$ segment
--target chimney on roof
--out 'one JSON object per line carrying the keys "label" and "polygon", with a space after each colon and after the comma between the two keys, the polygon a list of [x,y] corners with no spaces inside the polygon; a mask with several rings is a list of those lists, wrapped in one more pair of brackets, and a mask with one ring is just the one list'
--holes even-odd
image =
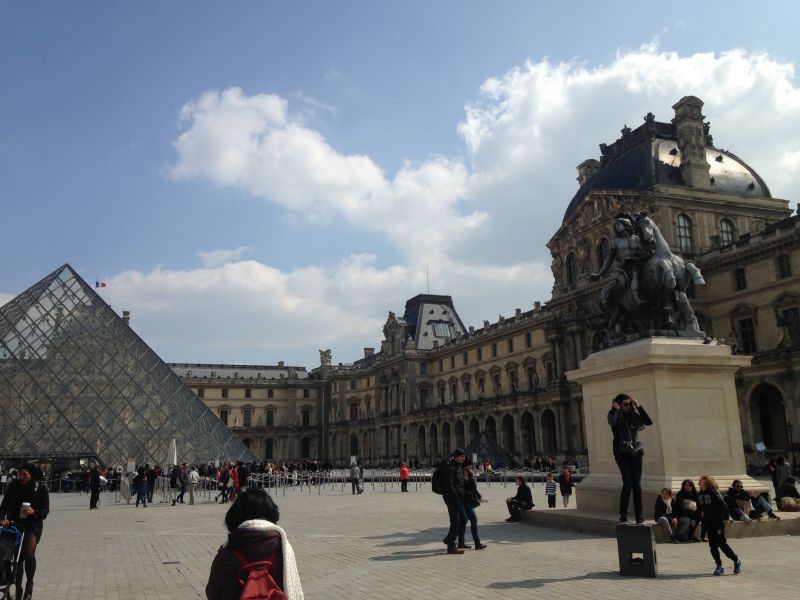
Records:
{"label": "chimney on roof", "polygon": [[673,122],[676,128],[678,149],[680,153],[681,162],[680,171],[685,185],[692,188],[711,189],[710,172],[710,167],[706,157],[705,140],[705,134],[703,122],[704,117],[701,111],[703,103],[699,98],[692,96],[686,96],[680,100],[672,107],[675,111]]}
{"label": "chimney on roof", "polygon": [[130,311],[128,310],[123,310],[122,313],[122,318],[123,322],[127,325],[129,325],[130,319]]}
{"label": "chimney on roof", "polygon": [[375,351],[374,347],[366,347],[362,350],[364,350],[364,358],[369,358],[373,356]]}
{"label": "chimney on roof", "polygon": [[578,174],[577,180],[580,186],[581,186],[598,172],[601,167],[601,163],[594,159],[587,159],[581,163],[576,167]]}

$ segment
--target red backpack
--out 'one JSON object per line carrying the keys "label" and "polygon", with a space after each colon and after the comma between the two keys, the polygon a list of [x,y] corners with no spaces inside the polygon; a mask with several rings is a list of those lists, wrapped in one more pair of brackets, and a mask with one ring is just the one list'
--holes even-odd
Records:
{"label": "red backpack", "polygon": [[232,551],[242,564],[237,575],[242,589],[239,598],[243,600],[287,600],[287,596],[275,581],[270,572],[273,564],[269,561],[263,561],[249,562],[245,556],[237,550]]}

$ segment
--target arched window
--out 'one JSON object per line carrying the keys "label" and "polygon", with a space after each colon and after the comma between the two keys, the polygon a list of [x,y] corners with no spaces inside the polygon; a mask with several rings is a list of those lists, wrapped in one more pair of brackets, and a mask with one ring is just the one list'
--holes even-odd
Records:
{"label": "arched window", "polygon": [[690,218],[683,214],[679,214],[677,220],[677,232],[678,244],[680,252],[684,254],[693,254],[692,228],[692,222]]}
{"label": "arched window", "polygon": [[722,245],[728,245],[733,243],[734,239],[734,227],[732,221],[724,217],[720,222],[720,237]]}
{"label": "arched window", "polygon": [[567,282],[569,286],[574,286],[577,284],[578,274],[578,269],[577,260],[576,256],[574,252],[570,252],[567,257]]}
{"label": "arched window", "polygon": [[608,239],[604,237],[599,242],[597,246],[597,264],[598,272],[601,268],[605,261],[608,256],[610,247],[610,243]]}

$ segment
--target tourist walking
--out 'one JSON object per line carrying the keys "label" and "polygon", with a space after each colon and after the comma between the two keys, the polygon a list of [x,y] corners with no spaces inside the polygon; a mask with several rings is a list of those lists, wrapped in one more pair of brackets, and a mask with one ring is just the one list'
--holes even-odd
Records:
{"label": "tourist walking", "polygon": [[716,565],[714,576],[722,576],[724,572],[720,555],[720,549],[734,564],[734,575],[741,572],[742,564],[738,557],[728,544],[725,534],[725,522],[731,520],[727,505],[718,490],[718,486],[713,477],[705,475],[698,480],[699,491],[698,496],[698,510],[702,521],[707,533],[710,551]]}
{"label": "tourist walking", "polygon": [[401,485],[401,492],[408,492],[409,472],[408,466],[406,462],[402,462],[399,469],[399,474]]}
{"label": "tourist walking", "polygon": [[100,472],[98,466],[91,467],[89,480],[90,488],[90,509],[97,509],[101,490]]}
{"label": "tourist walking", "polygon": [[607,416],[607,420],[613,432],[613,453],[621,474],[623,482],[619,505],[620,523],[627,523],[628,508],[631,492],[633,496],[635,518],[637,524],[644,524],[641,483],[643,456],[642,442],[638,440],[638,434],[646,426],[652,425],[652,421],[644,408],[636,399],[625,393],[616,395],[612,403],[612,407]]}
{"label": "tourist walking", "polygon": [[[480,550],[486,548],[486,545],[481,543],[479,536],[477,515],[475,510],[483,501],[483,496],[479,493],[473,471],[473,464],[469,459],[465,459],[463,466],[464,470],[464,485],[465,487],[463,505],[466,518],[470,524],[471,533],[474,544],[475,550]],[[460,533],[458,548],[465,549],[470,548],[465,542],[464,536],[465,527]]]}
{"label": "tourist walking", "polygon": [[548,508],[556,508],[556,500],[557,492],[559,487],[554,478],[552,473],[547,473],[547,479],[545,485],[545,492],[547,497],[548,503]]}
{"label": "tourist walking", "polygon": [[450,461],[440,468],[444,468],[443,487],[443,500],[447,507],[450,524],[448,532],[443,541],[447,547],[447,554],[463,554],[464,550],[457,547],[457,541],[463,538],[466,527],[466,515],[464,511],[464,499],[465,485],[463,465],[466,457],[464,450],[457,448],[453,453]]}
{"label": "tourist walking", "polygon": [[354,495],[363,493],[363,488],[360,484],[360,472],[358,464],[355,462],[353,462],[350,467],[350,477],[352,489],[352,494]]}
{"label": "tourist walking", "polygon": [[506,499],[507,506],[510,516],[505,522],[517,522],[521,520],[521,510],[529,510],[534,506],[532,498],[532,493],[523,476],[519,475],[516,477],[517,491],[516,496]]}
{"label": "tourist walking", "polygon": [[[13,524],[24,531],[24,539],[21,551],[21,559],[17,565],[15,585],[16,585],[16,599],[31,600],[36,566],[35,552],[38,544],[41,540],[43,529],[43,521],[49,515],[49,493],[47,487],[41,481],[41,473],[35,464],[29,463],[19,468],[16,479],[9,484],[0,506],[0,527],[7,527]],[[24,597],[22,590],[23,566],[26,579]]]}
{"label": "tourist walking", "polygon": [[[248,488],[237,497],[225,516],[225,524],[229,533],[227,541],[218,551],[213,561],[205,591],[207,600],[233,600],[244,596],[243,592],[263,581],[263,586],[256,591],[268,594],[270,590],[280,589],[288,600],[303,600],[303,593],[293,550],[284,530],[278,526],[279,510],[272,498],[261,488]],[[264,575],[247,577],[259,568]],[[272,597],[248,595],[247,597]],[[246,579],[244,586],[239,582]]]}
{"label": "tourist walking", "polygon": [[574,486],[571,469],[565,465],[562,469],[562,471],[559,475],[558,482],[564,508],[568,507],[570,497]]}
{"label": "tourist walking", "polygon": [[200,475],[195,464],[189,472],[187,476],[187,480],[189,491],[189,497],[190,495],[189,504],[191,505],[195,505],[195,494],[198,484],[200,480]]}
{"label": "tourist walking", "polygon": [[135,507],[138,507],[140,502],[143,504],[143,507],[147,507],[148,490],[148,484],[145,467],[139,467],[137,474],[132,482],[137,491]]}

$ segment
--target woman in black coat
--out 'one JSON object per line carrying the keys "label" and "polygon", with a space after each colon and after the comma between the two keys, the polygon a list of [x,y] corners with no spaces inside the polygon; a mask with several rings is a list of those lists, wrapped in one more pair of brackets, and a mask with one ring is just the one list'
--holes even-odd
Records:
{"label": "woman in black coat", "polygon": [[303,594],[293,550],[283,529],[276,525],[279,518],[279,508],[263,488],[245,488],[238,496],[226,515],[225,524],[229,532],[227,543],[219,549],[213,561],[206,589],[206,599],[211,600],[239,600],[243,587],[239,579],[246,579],[255,566],[263,567],[268,573],[272,583],[284,593],[287,600],[303,600]]}
{"label": "woman in black coat", "polygon": [[[0,526],[7,527],[12,524],[24,530],[25,535],[22,548],[21,561],[16,574],[16,599],[31,600],[36,566],[35,552],[43,532],[43,521],[49,513],[49,494],[46,486],[39,481],[41,474],[38,468],[33,464],[26,464],[19,469],[17,479],[11,482],[0,505]],[[22,585],[23,567],[27,577],[24,598],[22,594]]]}

